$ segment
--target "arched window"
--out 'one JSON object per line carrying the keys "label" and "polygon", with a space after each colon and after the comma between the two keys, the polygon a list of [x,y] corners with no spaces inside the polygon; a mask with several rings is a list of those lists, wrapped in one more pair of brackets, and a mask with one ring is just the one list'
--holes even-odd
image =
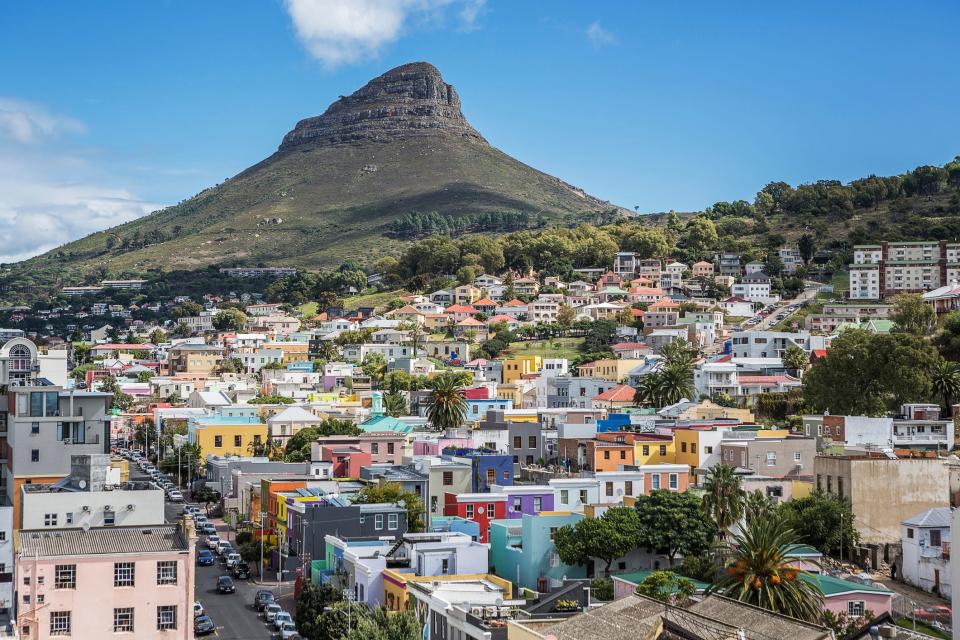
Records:
{"label": "arched window", "polygon": [[26,346],[21,344],[17,344],[10,349],[9,356],[9,370],[19,372],[30,371],[32,359],[30,349]]}

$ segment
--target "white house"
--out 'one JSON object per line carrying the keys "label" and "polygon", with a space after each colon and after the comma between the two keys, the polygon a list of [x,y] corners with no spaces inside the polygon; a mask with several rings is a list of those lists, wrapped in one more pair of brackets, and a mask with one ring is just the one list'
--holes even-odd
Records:
{"label": "white house", "polygon": [[900,579],[927,592],[933,592],[949,598],[952,594],[951,586],[952,579],[950,563],[951,511],[950,507],[935,507],[905,520],[901,524],[902,565]]}

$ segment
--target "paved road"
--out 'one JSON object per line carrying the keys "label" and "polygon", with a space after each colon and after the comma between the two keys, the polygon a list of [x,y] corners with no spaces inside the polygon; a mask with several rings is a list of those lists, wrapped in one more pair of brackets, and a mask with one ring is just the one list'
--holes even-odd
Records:
{"label": "paved road", "polygon": [[[814,298],[822,285],[814,282],[807,282],[804,289],[798,296],[791,300],[781,301],[774,310],[753,328],[759,330],[765,330],[780,322],[776,317],[785,307],[795,304],[800,305],[805,302]],[[786,315],[785,319],[792,315],[792,312]]]}
{"label": "paved road", "polygon": [[240,580],[235,580],[236,594],[217,594],[216,589],[217,578],[227,572],[219,561],[213,566],[197,567],[196,582],[196,597],[201,603],[216,626],[216,633],[209,636],[225,640],[262,640],[279,636],[266,626],[265,622],[252,605],[255,593],[259,586],[251,582]]}

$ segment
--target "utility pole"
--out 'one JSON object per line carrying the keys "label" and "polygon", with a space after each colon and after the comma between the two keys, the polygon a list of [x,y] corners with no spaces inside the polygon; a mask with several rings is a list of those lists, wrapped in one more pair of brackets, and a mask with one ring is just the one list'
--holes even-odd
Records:
{"label": "utility pole", "polygon": [[840,563],[842,568],[843,558],[843,523],[844,521],[843,512],[841,509],[840,516]]}
{"label": "utility pole", "polygon": [[264,563],[264,521],[266,513],[262,511],[259,512],[260,518],[260,531],[261,535],[260,564],[258,568],[258,575],[262,578],[263,567]]}

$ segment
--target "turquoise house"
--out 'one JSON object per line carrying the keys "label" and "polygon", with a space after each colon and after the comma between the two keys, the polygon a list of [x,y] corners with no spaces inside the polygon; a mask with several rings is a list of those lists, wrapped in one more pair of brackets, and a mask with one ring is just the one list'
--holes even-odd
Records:
{"label": "turquoise house", "polygon": [[552,534],[561,527],[575,524],[585,516],[581,514],[566,512],[542,512],[536,515],[525,514],[519,519],[504,519],[491,521],[489,535],[491,572],[500,577],[512,581],[516,588],[526,588],[539,591],[547,591],[565,578],[569,579],[586,578],[585,566],[572,566],[563,563],[557,555]]}

